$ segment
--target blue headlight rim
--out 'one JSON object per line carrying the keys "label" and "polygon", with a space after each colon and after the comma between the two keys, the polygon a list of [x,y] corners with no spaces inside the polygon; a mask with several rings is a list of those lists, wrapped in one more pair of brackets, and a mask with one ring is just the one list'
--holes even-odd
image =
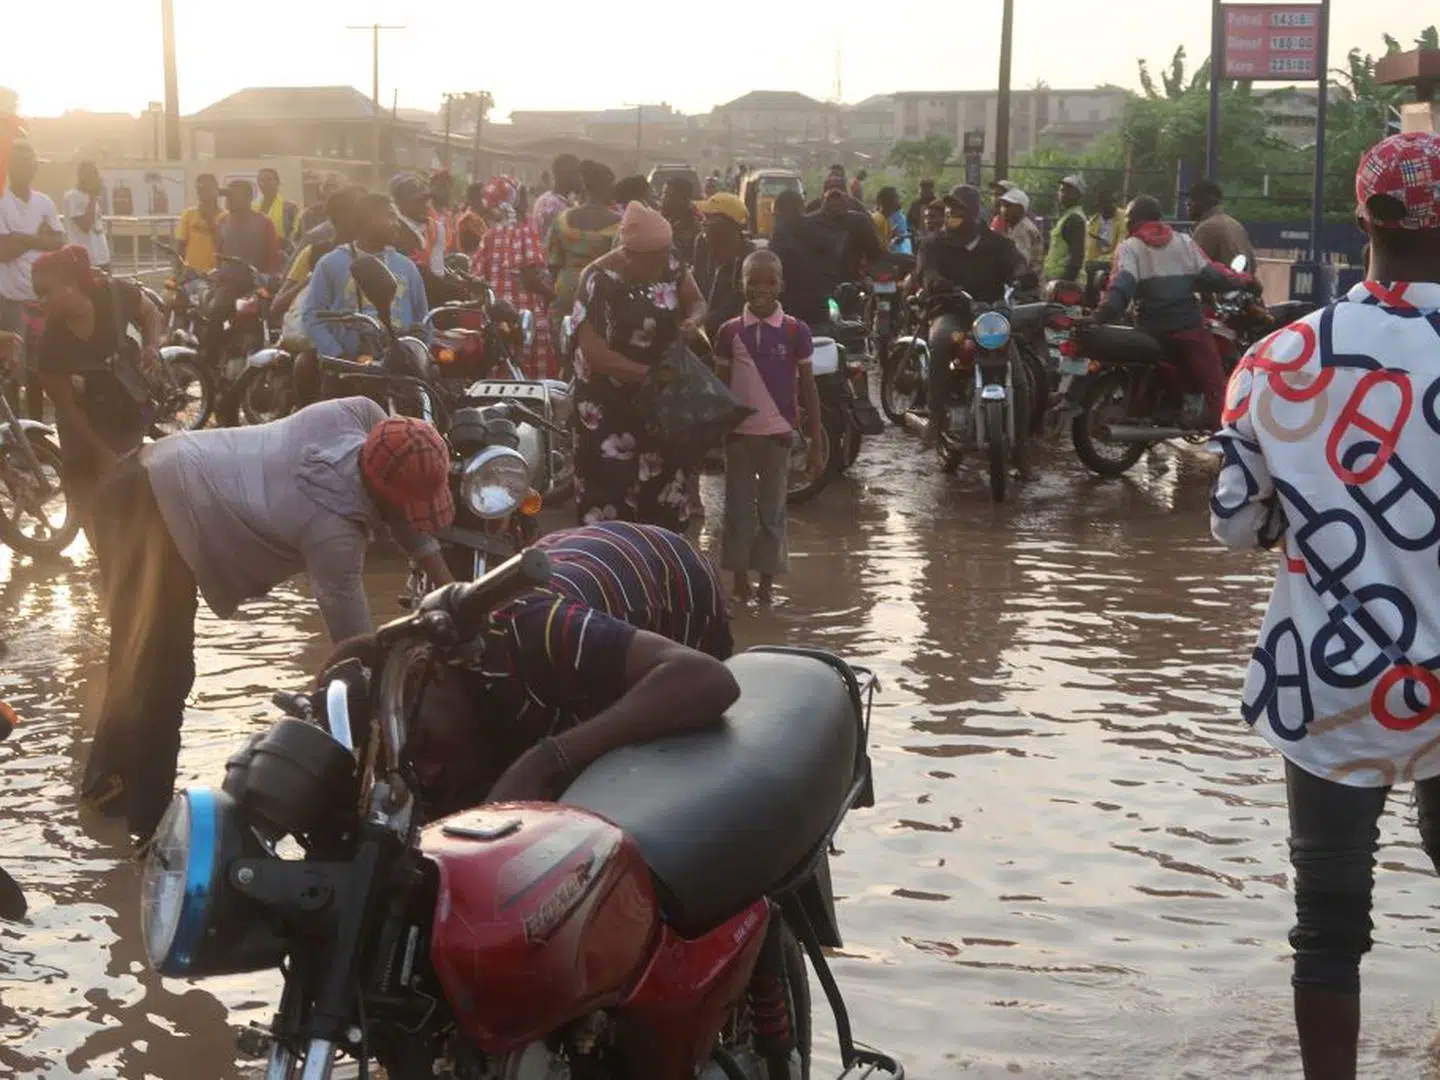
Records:
{"label": "blue headlight rim", "polygon": [[185,888],[180,917],[174,937],[163,963],[158,970],[165,975],[184,975],[193,964],[203,941],[206,920],[214,895],[214,870],[219,841],[220,817],[217,798],[214,791],[208,788],[191,788],[181,793],[189,805],[189,856],[187,860]]}
{"label": "blue headlight rim", "polygon": [[[996,311],[988,311],[980,314],[976,319],[972,329],[972,334],[980,348],[988,350],[997,350],[1007,345],[1011,337],[1011,328],[1009,320],[1001,313]],[[996,323],[1001,325],[986,329],[987,325]]]}

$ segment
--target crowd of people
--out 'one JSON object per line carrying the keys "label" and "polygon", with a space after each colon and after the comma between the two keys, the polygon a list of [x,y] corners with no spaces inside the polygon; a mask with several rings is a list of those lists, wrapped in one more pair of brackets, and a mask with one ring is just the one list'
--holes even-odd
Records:
{"label": "crowd of people", "polygon": [[[1360,959],[1369,948],[1376,822],[1394,781],[1416,780],[1423,846],[1440,862],[1440,759],[1428,724],[1440,711],[1440,616],[1423,597],[1434,568],[1440,424],[1430,406],[1440,379],[1440,136],[1393,136],[1366,153],[1356,173],[1358,217],[1371,242],[1369,278],[1342,300],[1251,350],[1227,389],[1194,294],[1247,282],[1228,265],[1255,252],[1210,180],[1190,191],[1191,235],[1167,225],[1155,198],[1098,192],[1088,217],[1083,177],[1065,177],[1048,238],[1029,213],[1029,195],[1010,182],[943,193],[927,179],[908,208],[893,186],[864,203],[864,176],[833,169],[809,207],[797,191],[779,195],[768,248],[755,244],[735,175],[707,179],[703,199],[678,179],[658,193],[595,162],[559,157],[537,197],[507,176],[471,186],[454,206],[449,173],[400,175],[383,194],[332,184],[321,211],[284,201],[274,175],[227,185],[224,211],[214,176],[202,176],[176,236],[187,265],[207,271],[223,253],[285,277],[303,332],[317,350],[344,356],[359,347],[317,313],[362,306],[348,269],[360,251],[378,256],[398,279],[397,319],[415,325],[446,286],[446,256],[459,252],[504,297],[546,326],[524,363],[535,377],[561,371],[549,324],[573,318],[578,524],[541,540],[556,565],[556,582],[507,606],[477,671],[448,673],[416,722],[416,774],[455,807],[485,799],[553,798],[589,762],[614,748],[711,722],[738,692],[721,662],[733,649],[722,569],[735,601],[769,601],[786,563],[785,486],[796,429],[820,445],[812,342],[835,285],[886,259],[905,267],[911,290],[961,287],[981,301],[1053,281],[1080,282],[1088,263],[1111,271],[1096,319],[1134,318],[1184,358],[1203,394],[1222,460],[1211,509],[1214,535],[1234,548],[1275,548],[1285,553],[1247,682],[1243,713],[1285,755],[1296,885],[1295,1013],[1308,1080],[1355,1077]],[[26,358],[53,404],[67,467],[75,470],[111,629],[108,690],[82,787],[87,803],[122,818],[143,844],[171,797],[200,599],[222,618],[303,570],[341,659],[374,651],[362,572],[371,536],[388,534],[436,585],[450,580],[434,536],[454,519],[447,445],[436,428],[357,397],[318,402],[272,424],[181,433],[149,444],[116,360],[135,327],[139,365],[153,366],[163,324],[140,291],[104,276],[92,172],[82,168],[62,222],[52,201],[33,189],[34,155],[23,143],[12,148],[0,211],[0,358]],[[725,441],[726,505],[718,570],[681,536],[695,509],[697,449],[662,439],[647,422],[638,394],[665,352],[681,341],[702,352],[748,414]],[[1354,550],[1317,551],[1303,536],[1342,520]],[[944,400],[944,365],[933,366],[931,399]],[[1395,619],[1366,613],[1382,601]]]}

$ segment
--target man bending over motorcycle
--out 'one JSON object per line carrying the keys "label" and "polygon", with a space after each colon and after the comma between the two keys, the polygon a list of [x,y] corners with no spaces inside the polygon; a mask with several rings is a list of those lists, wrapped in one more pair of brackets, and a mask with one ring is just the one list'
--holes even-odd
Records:
{"label": "man bending over motorcycle", "polygon": [[[1035,276],[1012,241],[986,227],[982,213],[980,191],[969,185],[959,185],[942,198],[946,213],[944,229],[922,241],[915,270],[909,281],[909,291],[925,290],[929,293],[962,290],[975,301],[990,304],[1003,302],[1009,284],[1033,284]],[[927,400],[932,403],[945,402],[948,392],[948,364],[930,364]],[[931,405],[924,444],[933,448],[946,421],[946,409]]]}
{"label": "man bending over motorcycle", "polygon": [[[441,667],[431,674],[407,745],[412,767],[431,818],[486,801],[555,799],[588,764],[614,749],[712,725],[737,698],[739,689],[724,663],[734,649],[722,582],[712,564],[681,536],[657,526],[613,521],[551,533],[536,544],[550,555],[551,581],[497,612],[481,641],[482,651],[467,667]],[[374,638],[366,636],[342,645],[320,671],[354,656],[373,666]]]}
{"label": "man bending over motorcycle", "polygon": [[1217,430],[1224,404],[1226,379],[1219,354],[1205,324],[1196,292],[1199,288],[1221,291],[1255,287],[1254,279],[1211,262],[1189,236],[1176,232],[1165,222],[1157,199],[1143,194],[1132,201],[1127,213],[1129,235],[1118,248],[1108,291],[1094,318],[1101,323],[1119,320],[1134,301],[1137,308],[1136,326],[1157,339],[1188,367],[1194,385],[1205,394],[1204,415],[1193,423],[1198,430]]}

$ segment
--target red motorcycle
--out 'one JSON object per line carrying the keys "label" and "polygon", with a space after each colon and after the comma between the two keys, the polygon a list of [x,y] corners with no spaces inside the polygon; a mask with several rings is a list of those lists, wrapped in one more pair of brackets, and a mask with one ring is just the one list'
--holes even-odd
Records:
{"label": "red motorcycle", "polygon": [[279,967],[286,981],[280,1007],[268,1031],[241,1040],[269,1059],[267,1080],[327,1080],[340,1053],[355,1059],[362,1077],[376,1060],[391,1080],[623,1080],[788,1080],[810,1076],[810,1000],[806,955],[834,1011],[845,1080],[904,1076],[894,1059],[857,1046],[823,949],[840,945],[828,867],[830,841],[849,808],[873,804],[867,743],[872,678],[828,654],[790,649],[751,650],[730,661],[742,697],[714,730],[619,750],[587,768],[557,804],[489,804],[429,823],[405,752],[409,721],[433,664],[476,661],[476,638],[497,606],[550,577],[546,554],[532,548],[479,580],[430,593],[416,612],[379,630],[374,666],[340,665],[317,695],[276,695],[287,715],[230,759],[222,789],[191,788],[177,796],[156,834],[144,873],[143,930],[149,963],[162,974],[191,978]]}

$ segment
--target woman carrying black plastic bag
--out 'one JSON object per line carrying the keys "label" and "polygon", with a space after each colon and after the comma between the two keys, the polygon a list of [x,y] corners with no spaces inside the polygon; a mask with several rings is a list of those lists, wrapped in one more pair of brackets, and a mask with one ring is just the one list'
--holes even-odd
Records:
{"label": "woman carrying black plastic bag", "polygon": [[693,336],[704,323],[705,306],[692,275],[670,254],[671,230],[662,215],[636,202],[627,207],[620,229],[620,250],[595,262],[584,274],[576,305],[576,488],[578,521],[585,524],[606,520],[637,521],[683,532],[691,513],[689,476],[704,450],[677,444],[654,433],[640,403],[640,390],[652,368],[680,336]]}

